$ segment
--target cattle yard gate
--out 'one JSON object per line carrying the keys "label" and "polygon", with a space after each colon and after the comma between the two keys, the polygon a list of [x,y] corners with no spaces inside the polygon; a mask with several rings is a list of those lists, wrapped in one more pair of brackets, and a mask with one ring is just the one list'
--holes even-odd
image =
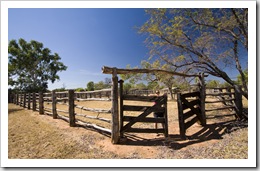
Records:
{"label": "cattle yard gate", "polygon": [[[111,136],[111,142],[115,144],[120,142],[120,138],[124,137],[124,134],[128,132],[143,133],[163,133],[167,138],[168,132],[167,99],[167,95],[159,96],[141,96],[125,94],[123,92],[123,80],[118,81],[117,74],[126,74],[130,72],[139,73],[146,73],[151,72],[151,70],[141,69],[132,70],[128,69],[122,69],[103,67],[103,73],[108,74],[112,74],[112,88],[98,91],[78,92],[74,92],[74,90],[70,90],[62,92],[57,92],[53,91],[49,93],[29,93],[9,94],[10,101],[25,108],[31,109],[34,111],[39,111],[39,114],[45,114],[53,116],[54,119],[62,119],[70,123],[68,124],[73,127],[78,125],[96,130],[107,135]],[[177,97],[179,124],[180,133],[181,137],[185,138],[185,133],[187,129],[198,121],[202,126],[206,126],[206,112],[218,111],[228,109],[234,111],[233,115],[240,119],[243,107],[242,104],[242,96],[239,90],[239,87],[218,89],[217,93],[206,93],[206,88],[204,79],[205,75],[203,73],[196,75],[186,75],[179,73],[175,73],[159,70],[152,70],[154,72],[164,72],[170,74],[188,77],[199,77],[199,90],[191,93],[178,93]],[[82,102],[93,101],[96,105],[105,101],[111,101],[110,106],[106,106],[106,109],[100,108],[91,108],[91,106],[84,106]],[[138,123],[161,123],[164,127],[159,129],[149,128],[142,128],[138,127]],[[211,109],[204,105],[212,103],[222,103],[226,107]],[[148,117],[153,112],[164,112],[164,117],[160,118]],[[213,96],[218,98],[218,100],[205,101],[207,96]],[[95,124],[91,123],[91,119],[98,120],[99,124]],[[137,112],[137,115],[128,115],[129,112]],[[127,103],[130,101],[138,103]],[[96,100],[100,103],[95,103]],[[143,102],[148,104],[141,104]],[[135,105],[139,103],[141,105]]]}

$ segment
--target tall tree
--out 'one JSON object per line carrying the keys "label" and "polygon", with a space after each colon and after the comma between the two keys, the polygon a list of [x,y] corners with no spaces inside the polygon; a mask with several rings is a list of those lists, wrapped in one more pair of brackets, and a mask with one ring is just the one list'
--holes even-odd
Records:
{"label": "tall tree", "polygon": [[95,82],[91,81],[87,83],[87,90],[89,91],[93,91],[94,89],[94,83]]}
{"label": "tall tree", "polygon": [[227,73],[228,70],[236,68],[240,74],[243,87],[242,94],[248,99],[248,93],[246,81],[241,62],[247,59],[248,41],[248,9],[208,9],[204,8],[202,9],[150,9],[146,10],[147,14],[150,16],[147,22],[142,26],[140,28],[139,32],[147,35],[146,43],[150,49],[151,59],[156,58],[166,63],[178,72],[186,72],[193,73],[204,72],[223,79],[231,85],[236,85],[236,82],[231,79]]}
{"label": "tall tree", "polygon": [[60,60],[60,56],[56,53],[52,54],[50,49],[43,47],[43,44],[34,40],[27,42],[23,39],[19,39],[19,41],[13,40],[9,41],[8,51],[9,55],[8,72],[8,84],[17,87],[21,90],[26,91],[46,91],[48,87],[48,81],[51,81],[53,83],[57,80],[59,80],[57,73],[61,71],[65,71],[67,68]]}

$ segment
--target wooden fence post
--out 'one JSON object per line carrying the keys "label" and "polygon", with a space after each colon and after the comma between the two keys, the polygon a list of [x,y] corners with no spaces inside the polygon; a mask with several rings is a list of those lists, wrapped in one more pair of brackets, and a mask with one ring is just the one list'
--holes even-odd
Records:
{"label": "wooden fence post", "polygon": [[16,93],[16,103],[14,104],[18,105],[19,103],[19,95],[20,94]]}
{"label": "wooden fence post", "polygon": [[164,94],[165,100],[164,106],[165,110],[164,112],[165,124],[164,123],[165,127],[164,125],[165,133],[165,137],[168,137],[168,118],[167,114],[168,116],[167,109],[167,103],[168,99],[167,94]]}
{"label": "wooden fence post", "polygon": [[242,119],[243,117],[242,113],[243,111],[242,95],[241,91],[243,91],[240,89],[242,88],[237,85],[234,86],[235,94],[235,106],[236,114],[238,118],[238,119]]}
{"label": "wooden fence post", "polygon": [[35,111],[36,111],[36,93],[34,91],[32,101],[32,110]]}
{"label": "wooden fence post", "polygon": [[200,121],[202,126],[206,126],[206,120],[205,107],[206,91],[206,89],[204,77],[204,73],[200,73],[199,79],[200,85],[200,107],[201,117],[201,121]]}
{"label": "wooden fence post", "polygon": [[24,93],[23,96],[23,108],[27,107],[26,106],[26,93]]}
{"label": "wooden fence post", "polygon": [[186,132],[185,127],[183,115],[183,109],[181,97],[181,93],[177,93],[177,97],[178,111],[179,127],[180,131],[180,135],[182,139],[186,139],[185,132]]}
{"label": "wooden fence post", "polygon": [[112,89],[111,93],[112,99],[112,112],[111,110],[112,116],[112,121],[111,138],[112,138],[111,140],[113,144],[115,144],[119,142],[119,135],[120,137],[119,130],[119,124],[118,101],[118,81],[117,72],[115,68],[113,68],[112,79]]}
{"label": "wooden fence post", "polygon": [[119,116],[120,122],[119,122],[120,124],[120,128],[119,133],[120,131],[120,136],[122,139],[123,135],[122,129],[123,127],[123,85],[124,81],[123,80],[119,80],[119,86],[120,84],[119,89],[120,87],[119,91],[120,103],[119,107],[120,106],[119,112],[120,110],[119,114],[120,112],[120,118]]}
{"label": "wooden fence post", "polygon": [[44,114],[44,105],[43,92],[39,92],[39,114]]}
{"label": "wooden fence post", "polygon": [[74,103],[74,90],[69,90],[68,93],[69,107],[69,123],[71,127],[72,127],[76,126],[75,121],[75,117],[74,106],[75,108]]}
{"label": "wooden fence post", "polygon": [[57,115],[56,104],[57,103],[56,100],[56,93],[54,89],[52,92],[52,107],[53,119],[57,119]]}
{"label": "wooden fence post", "polygon": [[27,109],[29,109],[30,111],[31,106],[30,108],[31,98],[31,93],[28,93],[28,104]]}

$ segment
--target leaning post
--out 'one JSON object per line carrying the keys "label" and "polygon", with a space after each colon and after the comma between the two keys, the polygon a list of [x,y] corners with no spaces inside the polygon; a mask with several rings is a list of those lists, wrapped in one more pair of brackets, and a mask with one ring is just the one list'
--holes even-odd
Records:
{"label": "leaning post", "polygon": [[112,121],[111,138],[112,138],[111,140],[113,144],[117,144],[119,141],[119,120],[118,103],[118,80],[116,68],[113,68],[112,75],[112,89],[111,93],[112,101],[112,112],[111,110],[112,116]]}

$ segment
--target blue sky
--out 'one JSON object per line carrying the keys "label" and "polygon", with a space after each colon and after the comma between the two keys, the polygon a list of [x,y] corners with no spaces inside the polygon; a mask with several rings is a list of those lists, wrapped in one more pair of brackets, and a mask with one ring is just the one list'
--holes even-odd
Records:
{"label": "blue sky", "polygon": [[[101,69],[103,65],[112,67],[125,68],[127,64],[134,66],[140,65],[141,61],[149,58],[149,52],[144,42],[145,37],[137,33],[136,27],[141,26],[149,17],[145,12],[143,8],[8,8],[8,40],[22,38],[27,41],[34,40],[41,42],[52,51],[59,54],[63,63],[68,66],[68,70],[58,73],[61,79],[53,84],[49,83],[49,90],[60,88],[64,86],[68,89],[77,88],[81,87],[86,89],[86,84],[90,81],[98,82],[111,77],[110,75],[102,74]],[[238,73],[235,69],[228,72],[232,79],[236,79]],[[216,79],[209,76],[207,79]]]}
{"label": "blue sky", "polygon": [[132,9],[125,9],[121,8],[117,9],[52,9],[54,8],[45,9],[26,9],[9,9],[8,14],[8,40],[22,38],[27,41],[34,40],[41,42],[52,51],[59,54],[63,63],[68,66],[67,70],[59,73],[61,79],[53,84],[49,83],[49,89],[60,88],[64,85],[68,88],[86,87],[86,84],[90,81],[98,82],[103,81],[106,77],[110,78],[110,75],[101,74],[101,68],[105,65],[107,66],[123,68],[128,64],[135,66],[140,64],[141,60],[147,59],[148,55],[148,51],[144,43],[145,37],[137,33],[136,26],[141,26],[146,20],[148,16],[145,13],[144,9],[140,8]]}

